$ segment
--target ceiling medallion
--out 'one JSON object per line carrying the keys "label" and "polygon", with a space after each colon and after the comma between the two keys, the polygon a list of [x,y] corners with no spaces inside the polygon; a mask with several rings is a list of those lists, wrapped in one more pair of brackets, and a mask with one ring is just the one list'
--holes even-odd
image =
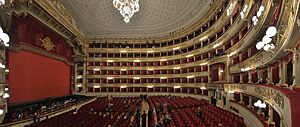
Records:
{"label": "ceiling medallion", "polygon": [[124,18],[125,23],[127,23],[131,20],[130,19],[134,14],[134,13],[139,11],[139,0],[113,0],[113,4],[115,8],[117,8],[120,12],[120,13]]}

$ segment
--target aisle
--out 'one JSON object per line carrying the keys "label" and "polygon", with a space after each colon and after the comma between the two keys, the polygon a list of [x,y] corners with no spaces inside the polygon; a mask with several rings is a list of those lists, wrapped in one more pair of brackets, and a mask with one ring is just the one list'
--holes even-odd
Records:
{"label": "aisle", "polygon": [[[148,102],[143,100],[142,102],[141,111],[141,112],[145,111],[146,115],[146,127],[148,127],[148,114],[149,106]],[[140,119],[141,123],[140,125],[142,125],[142,118]]]}

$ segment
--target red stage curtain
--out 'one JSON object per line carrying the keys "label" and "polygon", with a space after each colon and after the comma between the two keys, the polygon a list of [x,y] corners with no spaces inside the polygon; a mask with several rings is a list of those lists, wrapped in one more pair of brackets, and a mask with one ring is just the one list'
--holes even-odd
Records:
{"label": "red stage curtain", "polygon": [[9,99],[9,103],[13,104],[21,102],[37,100],[39,99],[57,96],[62,96],[70,94],[70,78],[71,70],[70,66],[66,65],[64,62],[56,60],[43,56],[26,51],[21,51],[19,52],[9,52],[9,66],[10,72],[8,77],[11,97]]}

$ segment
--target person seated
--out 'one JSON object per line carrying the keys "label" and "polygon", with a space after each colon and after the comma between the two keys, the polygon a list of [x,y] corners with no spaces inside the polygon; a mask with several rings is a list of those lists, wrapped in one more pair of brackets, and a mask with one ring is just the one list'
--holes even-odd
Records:
{"label": "person seated", "polygon": [[202,114],[201,109],[202,108],[198,107],[196,115],[198,117],[201,119],[202,119]]}

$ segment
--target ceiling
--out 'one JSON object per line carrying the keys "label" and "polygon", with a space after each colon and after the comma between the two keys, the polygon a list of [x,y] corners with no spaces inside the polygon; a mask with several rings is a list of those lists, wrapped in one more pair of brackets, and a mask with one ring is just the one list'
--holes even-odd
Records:
{"label": "ceiling", "polygon": [[134,14],[129,23],[125,23],[122,16],[119,12],[113,5],[112,0],[63,0],[61,1],[68,11],[69,11],[79,27],[84,33],[86,37],[104,37],[111,38],[124,37],[128,38],[143,37],[158,37],[170,35],[171,32],[179,31],[191,25],[195,22],[200,19],[201,16],[207,12],[213,0],[140,0],[139,4],[140,6],[140,10]]}

